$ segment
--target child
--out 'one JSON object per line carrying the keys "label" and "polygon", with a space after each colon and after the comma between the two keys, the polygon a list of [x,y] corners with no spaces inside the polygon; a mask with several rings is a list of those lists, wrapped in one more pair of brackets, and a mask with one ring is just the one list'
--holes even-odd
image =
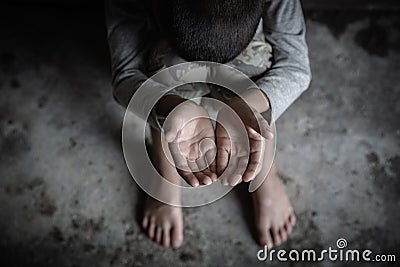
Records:
{"label": "child", "polygon": [[[249,140],[261,140],[249,110],[258,114],[271,109],[273,122],[307,89],[311,78],[305,34],[305,24],[299,0],[204,0],[200,1],[186,0],[109,0],[106,6],[109,44],[111,53],[114,95],[118,102],[126,107],[134,93],[148,77],[165,67],[185,61],[209,61],[225,63],[238,69],[253,79],[260,89],[250,89],[240,96],[251,106],[246,105],[239,98],[225,95],[222,90],[193,85],[162,97],[156,106],[154,112],[157,116],[170,117],[170,122],[163,126],[163,134],[157,126],[151,129],[152,134],[155,163],[160,174],[172,183],[179,184],[182,176],[191,186],[212,183],[228,164],[230,150],[226,142],[226,133],[223,128],[218,126],[214,130],[205,110],[194,102],[184,100],[207,95],[224,101],[236,111],[240,111],[240,118],[248,130]],[[274,165],[262,185],[252,194],[255,212],[255,220],[259,243],[270,247],[280,245],[287,237],[295,223],[295,214]],[[183,233],[182,213],[180,207],[173,207],[148,197],[146,203],[142,225],[150,238],[165,246],[179,247],[182,243]],[[192,155],[191,146],[206,138],[215,139],[218,149],[216,164],[203,171],[192,172],[179,170],[170,164],[161,147],[169,147],[164,142],[171,144],[179,140],[187,140],[187,149],[181,149],[189,159]],[[257,172],[250,159],[244,174],[239,177],[229,177],[221,181],[224,185],[234,185],[252,180]],[[230,120],[221,112],[217,115],[223,120]],[[195,116],[201,116],[204,118],[190,121]],[[263,156],[258,156],[257,160],[262,164]],[[172,196],[179,200],[179,193]],[[160,138],[165,133],[165,139]],[[257,150],[257,146],[250,149]]]}

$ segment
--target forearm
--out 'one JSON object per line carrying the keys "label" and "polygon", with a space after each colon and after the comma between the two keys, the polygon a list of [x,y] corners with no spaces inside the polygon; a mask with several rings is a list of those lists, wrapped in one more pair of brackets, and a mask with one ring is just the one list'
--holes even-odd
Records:
{"label": "forearm", "polygon": [[260,90],[261,89],[255,88],[254,89],[250,89],[240,95],[243,100],[254,109],[258,112],[261,113],[268,111],[270,107],[269,100],[265,93]]}
{"label": "forearm", "polygon": [[268,97],[273,121],[276,121],[293,103],[308,87],[311,79],[311,74],[307,71],[285,71],[285,69],[275,71],[271,75],[257,81],[257,84],[260,88]]}
{"label": "forearm", "polygon": [[266,8],[263,16],[265,40],[270,43],[273,49],[273,63],[270,69],[256,83],[261,90],[268,96],[273,121],[279,118],[286,109],[308,88],[311,78],[311,74],[308,55],[308,49],[305,37],[306,29],[300,1],[298,0],[271,0],[266,3]]}
{"label": "forearm", "polygon": [[[105,8],[106,12],[107,30],[107,34],[110,51],[112,70],[112,81],[114,98],[124,107],[128,108],[129,105],[129,110],[145,121],[150,115],[154,105],[162,95],[168,91],[168,88],[156,81],[148,79],[147,63],[147,57],[149,50],[153,33],[153,29],[148,23],[148,14],[144,1],[138,0],[107,0]],[[158,125],[151,116],[150,123],[154,126]],[[130,105],[130,101],[135,102]],[[147,88],[141,88],[142,85]]]}

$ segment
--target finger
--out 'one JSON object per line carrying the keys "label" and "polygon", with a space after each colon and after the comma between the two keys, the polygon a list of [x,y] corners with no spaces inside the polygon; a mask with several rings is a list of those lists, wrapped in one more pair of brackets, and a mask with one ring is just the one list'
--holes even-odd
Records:
{"label": "finger", "polygon": [[224,172],[228,165],[230,156],[231,144],[229,138],[226,137],[220,138],[217,137],[217,151],[216,160],[217,170],[217,174],[220,175]]}
{"label": "finger", "polygon": [[228,165],[230,155],[231,147],[231,141],[228,134],[225,129],[221,124],[217,122],[216,131],[217,154],[216,156],[217,174],[220,175],[223,173]]}
{"label": "finger", "polygon": [[212,179],[208,176],[202,172],[195,172],[194,174],[199,182],[199,184],[208,185],[210,185],[212,183]]}
{"label": "finger", "polygon": [[[228,160],[227,166],[226,167],[220,176],[219,179],[222,185],[226,186],[229,185],[230,179],[232,175],[234,175],[235,170],[237,163],[236,163],[238,159],[237,158],[232,156]],[[217,164],[217,168],[219,167]]]}
{"label": "finger", "polygon": [[201,155],[198,159],[195,160],[197,171],[203,171],[207,169],[208,167],[208,166],[205,156]]}
{"label": "finger", "polygon": [[265,140],[262,136],[261,138],[263,139],[259,140],[256,140],[252,138],[249,141],[250,151],[248,152],[253,153],[264,151],[265,145]]}
{"label": "finger", "polygon": [[248,136],[250,139],[259,140],[259,141],[263,139],[262,135],[257,131],[251,127],[250,126],[246,126],[246,129]]}
{"label": "finger", "polygon": [[215,174],[215,180],[217,177],[217,173],[216,160],[216,156],[217,152],[216,148],[208,150],[205,154],[205,158],[210,171]]}
{"label": "finger", "polygon": [[[209,177],[210,182],[204,183],[208,185],[209,184],[216,179],[216,174],[212,173],[208,168],[208,165],[205,156],[201,156],[200,158],[196,160],[196,165],[197,163],[198,170],[206,176]],[[206,180],[208,180],[207,178]]]}
{"label": "finger", "polygon": [[198,184],[203,184],[208,185],[212,183],[212,179],[205,174],[201,171],[199,171],[199,168],[197,164],[197,161],[194,161],[188,160],[187,163],[192,173],[198,181]]}
{"label": "finger", "polygon": [[186,161],[190,171],[193,173],[196,172],[200,171],[199,170],[198,166],[195,160],[189,160],[189,159]]}
{"label": "finger", "polygon": [[248,157],[241,157],[237,160],[237,164],[234,175],[232,175],[230,181],[230,185],[234,186],[241,182],[242,182],[243,174],[244,174],[249,162]]}
{"label": "finger", "polygon": [[250,158],[249,163],[243,176],[243,181],[248,182],[254,179],[258,173],[260,173],[264,156],[265,146],[265,138],[263,137],[258,133],[249,127],[247,127],[248,132],[249,136],[250,154]]}
{"label": "finger", "polygon": [[216,173],[215,173],[208,169],[204,169],[206,170],[201,171],[212,180],[212,182],[217,180],[217,176]]}
{"label": "finger", "polygon": [[196,165],[196,161],[192,161],[188,160],[187,162],[189,166],[190,170],[191,168],[192,173],[196,178],[197,179],[199,184],[205,184],[207,185],[212,183],[212,182],[211,178],[210,178],[203,173],[204,172],[199,171],[199,168],[197,164]]}
{"label": "finger", "polygon": [[253,153],[251,153],[249,163],[243,175],[243,180],[244,182],[248,182],[254,179],[255,177],[261,170],[263,155],[264,154],[260,151]]}
{"label": "finger", "polygon": [[229,161],[228,167],[226,169],[221,178],[221,183],[224,185],[229,185],[234,186],[241,182],[242,176],[246,168],[248,160],[247,157],[241,157],[241,158],[234,156],[232,156]]}
{"label": "finger", "polygon": [[216,162],[217,168],[217,174],[220,175],[224,172],[228,165],[229,161],[229,153],[227,149],[223,147],[219,147],[217,151],[217,164]]}
{"label": "finger", "polygon": [[178,172],[181,177],[190,185],[193,187],[195,187],[199,186],[199,182],[196,176],[191,172],[189,172],[178,169]]}
{"label": "finger", "polygon": [[260,129],[260,133],[264,138],[268,139],[272,139],[274,135],[271,129],[271,127],[266,119],[263,118],[261,114],[257,113],[255,113],[256,118]]}

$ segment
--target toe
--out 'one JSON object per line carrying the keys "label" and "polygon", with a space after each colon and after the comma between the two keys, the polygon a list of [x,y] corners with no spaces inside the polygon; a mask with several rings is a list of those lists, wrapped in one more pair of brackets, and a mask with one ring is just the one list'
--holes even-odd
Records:
{"label": "toe", "polygon": [[165,247],[169,247],[170,245],[170,236],[171,232],[169,228],[164,228],[163,231],[162,241],[162,245]]}
{"label": "toe", "polygon": [[266,228],[267,230],[260,233],[259,240],[260,245],[265,245],[269,248],[272,248],[273,246],[273,240],[271,236],[270,232],[268,228]]}
{"label": "toe", "polygon": [[287,239],[287,235],[288,235],[286,230],[284,226],[282,226],[279,231],[282,243],[283,241],[284,243]]}
{"label": "toe", "polygon": [[296,217],[294,213],[291,213],[289,217],[289,222],[292,227],[295,225],[296,221]]}
{"label": "toe", "polygon": [[142,225],[143,229],[147,229],[148,223],[148,217],[146,216],[144,216],[142,221]]}
{"label": "toe", "polygon": [[176,248],[181,246],[183,239],[182,229],[179,229],[179,227],[174,227],[172,230],[172,246]]}
{"label": "toe", "polygon": [[161,227],[157,227],[156,229],[156,233],[155,240],[157,243],[161,244],[162,238],[162,229]]}
{"label": "toe", "polygon": [[273,240],[275,246],[279,246],[282,242],[279,231],[279,228],[275,228],[275,227],[271,229],[271,232]]}
{"label": "toe", "polygon": [[288,235],[292,232],[293,227],[289,220],[285,223],[285,229]]}
{"label": "toe", "polygon": [[150,226],[148,228],[148,235],[150,239],[153,239],[155,235],[155,224],[154,222],[150,222]]}

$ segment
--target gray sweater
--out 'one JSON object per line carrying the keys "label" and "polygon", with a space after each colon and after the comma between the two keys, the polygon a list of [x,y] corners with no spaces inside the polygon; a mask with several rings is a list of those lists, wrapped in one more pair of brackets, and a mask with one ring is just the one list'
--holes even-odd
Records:
{"label": "gray sweater", "polygon": [[[262,17],[265,41],[272,45],[272,65],[256,82],[260,89],[269,97],[272,113],[272,117],[274,121],[308,88],[311,78],[307,45],[305,39],[306,30],[300,0],[265,0],[266,4]],[[144,81],[148,79],[150,72],[145,64],[148,60],[149,50],[157,39],[153,37],[159,35],[146,6],[144,0],[106,0],[107,33],[111,56],[112,70],[112,82],[114,90],[114,96],[119,103],[126,107],[132,96]]]}

